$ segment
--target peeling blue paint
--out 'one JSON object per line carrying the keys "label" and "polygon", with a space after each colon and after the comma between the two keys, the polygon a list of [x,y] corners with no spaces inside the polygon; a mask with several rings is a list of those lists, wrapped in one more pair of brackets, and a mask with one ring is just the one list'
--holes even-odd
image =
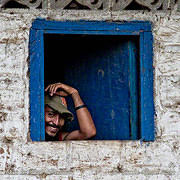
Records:
{"label": "peeling blue paint", "polygon": [[[128,35],[135,36],[139,36],[140,42],[140,89],[140,98],[139,96],[140,102],[139,104],[140,108],[139,117],[140,125],[140,138],[144,141],[153,141],[155,137],[154,136],[154,114],[153,91],[153,39],[151,29],[151,23],[149,22],[138,21],[128,22],[106,22],[74,21],[75,22],[69,21],[65,22],[49,21],[42,19],[38,19],[33,22],[30,35],[30,42],[29,46],[30,50],[30,127],[31,137],[33,141],[39,141],[44,140],[44,101],[44,60],[43,35],[48,33],[61,34],[74,34],[115,35],[125,36]],[[131,133],[133,134],[133,131],[137,131],[135,125]],[[136,100],[132,100],[133,103]]]}

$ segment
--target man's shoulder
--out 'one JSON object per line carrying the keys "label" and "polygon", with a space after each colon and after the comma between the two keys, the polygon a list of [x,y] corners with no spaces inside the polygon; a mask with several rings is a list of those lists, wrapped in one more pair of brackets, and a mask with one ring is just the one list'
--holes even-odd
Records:
{"label": "man's shoulder", "polygon": [[59,135],[59,140],[62,141],[66,140],[66,139],[69,134],[69,132],[60,132]]}

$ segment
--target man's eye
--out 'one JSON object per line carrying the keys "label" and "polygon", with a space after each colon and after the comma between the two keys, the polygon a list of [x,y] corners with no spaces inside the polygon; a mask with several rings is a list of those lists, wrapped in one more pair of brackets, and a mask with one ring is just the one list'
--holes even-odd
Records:
{"label": "man's eye", "polygon": [[52,113],[48,113],[49,118],[50,117],[53,117],[55,115]]}

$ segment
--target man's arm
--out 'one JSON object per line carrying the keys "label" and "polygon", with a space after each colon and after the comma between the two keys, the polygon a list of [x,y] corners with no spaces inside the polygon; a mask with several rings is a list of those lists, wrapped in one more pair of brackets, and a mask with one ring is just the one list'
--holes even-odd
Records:
{"label": "man's arm", "polygon": [[[76,111],[78,122],[79,122],[80,130],[77,130],[70,133],[66,138],[66,140],[79,139],[79,140],[88,139],[96,135],[96,129],[90,113],[87,108],[88,107],[84,107],[77,110]],[[76,92],[72,94],[72,97],[74,104],[75,107],[80,107],[78,106],[85,105],[80,97],[78,92]]]}
{"label": "man's arm", "polygon": [[[69,133],[63,133],[63,139],[66,140],[81,140],[88,139],[96,135],[96,129],[92,118],[90,113],[87,108],[88,107],[83,107],[76,110],[76,111],[78,122],[79,122],[80,130],[76,130]],[[46,89],[47,92],[49,90],[50,95],[57,94],[57,93],[64,96],[71,95],[72,98],[74,103],[75,108],[82,106],[84,104],[77,90],[67,85],[60,83],[55,83],[57,84],[49,85]],[[58,89],[61,89],[61,91],[57,92]]]}

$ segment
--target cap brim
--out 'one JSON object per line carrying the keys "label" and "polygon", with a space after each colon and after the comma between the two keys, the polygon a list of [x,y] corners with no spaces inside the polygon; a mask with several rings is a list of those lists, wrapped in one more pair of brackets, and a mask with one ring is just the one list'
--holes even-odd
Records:
{"label": "cap brim", "polygon": [[68,112],[67,108],[63,105],[62,104],[56,105],[52,103],[48,103],[47,105],[48,105],[58,112],[59,113],[63,115],[64,117],[65,115],[65,119],[72,121],[74,118],[73,119],[73,115],[69,110]]}
{"label": "cap brim", "polygon": [[61,114],[65,117],[65,121],[66,120],[72,121],[74,118],[73,114],[60,102],[60,99],[58,103],[56,103],[51,99],[54,97],[47,97],[46,95],[45,100],[45,105],[48,105],[49,106],[56,111]]}

